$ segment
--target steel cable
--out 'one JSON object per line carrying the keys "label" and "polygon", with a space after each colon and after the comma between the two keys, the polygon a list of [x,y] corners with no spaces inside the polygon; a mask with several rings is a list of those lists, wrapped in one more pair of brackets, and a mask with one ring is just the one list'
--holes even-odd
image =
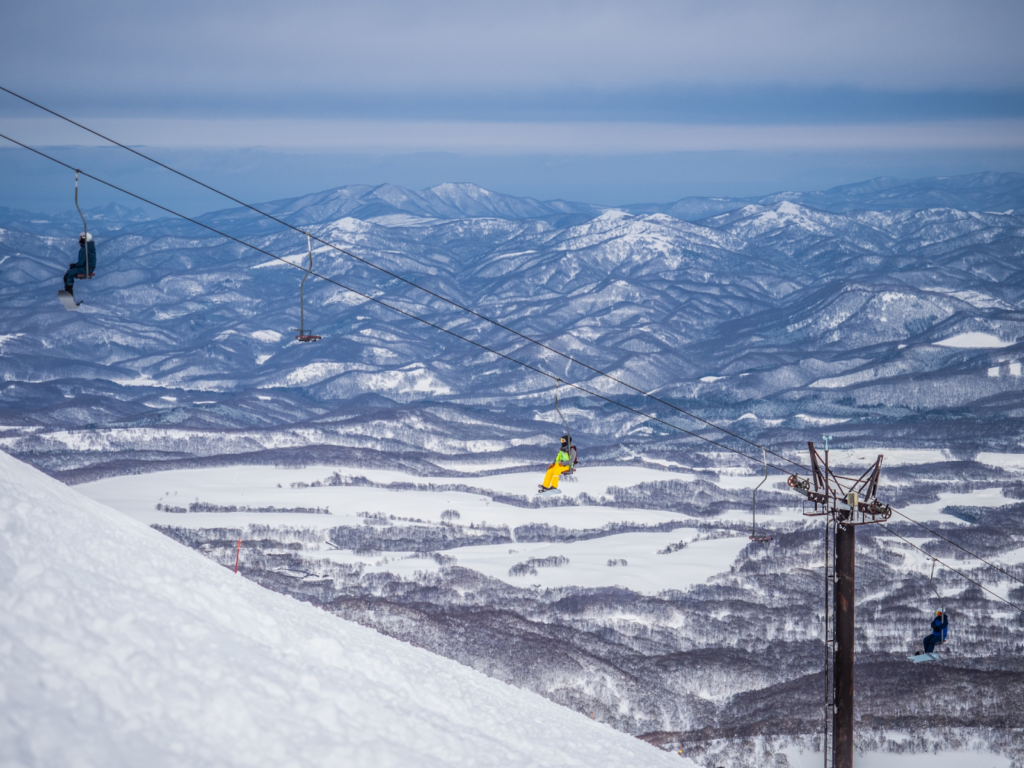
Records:
{"label": "steel cable", "polygon": [[[798,468],[810,471],[810,468],[647,392],[572,357],[463,305],[337,246],[213,187],[4,87],[0,86],[1,90],[194,183],[330,248],[491,324],[652,400],[766,452]],[[412,318],[558,382],[562,378],[546,372],[370,296],[316,272],[307,273],[383,306]],[[87,177],[184,220],[294,267],[290,262],[253,245],[87,173],[81,172]],[[756,462],[754,457],[575,384],[567,383],[571,387],[592,396]],[[893,510],[897,514],[1019,583],[1024,582],[996,565],[900,512]],[[79,170],[55,158],[5,135],[0,134],[5,139],[71,170]],[[789,471],[769,463],[768,466],[785,474]]]}
{"label": "steel cable", "polygon": [[[337,281],[327,276],[306,269],[268,251],[173,210],[72,166],[39,150],[22,143],[0,132],[0,137],[71,170],[78,170],[82,175],[106,186],[196,225],[227,239],[251,249],[384,307],[436,329],[543,376],[564,384],[586,394],[693,437],[756,462],[756,458],[691,431],[574,383],[565,381],[561,378],[462,335]],[[770,463],[768,466],[781,472],[787,471]]]}
{"label": "steel cable", "polygon": [[779,459],[809,472],[809,468],[729,430],[594,367],[464,305],[414,282],[332,243],[326,241],[279,218],[155,159],[13,91],[0,85],[1,90],[21,100],[158,166],[296,232],[309,236],[317,242],[430,295],[454,307],[548,351],[648,398],[752,446],[763,450]]}
{"label": "steel cable", "polygon": [[1009,578],[1019,583],[1024,584],[1023,580],[1006,571],[997,565],[974,553],[939,533],[927,527],[921,523],[911,518],[905,514],[896,510],[892,511],[914,524],[917,525],[929,533],[959,549],[965,553],[983,562],[990,567],[1002,573]]}
{"label": "steel cable", "polygon": [[921,552],[941,565],[960,576],[969,582],[977,586],[989,594],[1024,614],[1024,608],[1013,603],[1000,596],[991,590],[952,567],[911,542],[882,523],[876,523],[881,527],[892,535],[900,539],[908,545]]}

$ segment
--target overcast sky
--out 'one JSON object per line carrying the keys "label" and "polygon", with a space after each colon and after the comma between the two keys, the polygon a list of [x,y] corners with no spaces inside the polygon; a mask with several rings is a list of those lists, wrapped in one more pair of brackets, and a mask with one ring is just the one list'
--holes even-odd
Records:
{"label": "overcast sky", "polygon": [[[512,193],[616,203],[704,194],[762,194],[798,185],[825,187],[878,175],[941,175],[979,170],[1024,170],[1024,2],[795,2],[643,2],[380,2],[151,2],[35,0],[7,6],[0,30],[0,83],[123,140],[207,169],[217,183],[234,184],[263,199],[350,183],[393,182],[417,187],[444,181],[474,181]],[[97,141],[0,94],[0,130],[33,145],[98,145]],[[23,181],[25,205],[18,205],[16,185],[3,184],[0,205],[30,208],[44,205],[53,170],[40,170],[3,150],[0,171],[8,181]],[[146,177],[150,193],[160,181]]]}

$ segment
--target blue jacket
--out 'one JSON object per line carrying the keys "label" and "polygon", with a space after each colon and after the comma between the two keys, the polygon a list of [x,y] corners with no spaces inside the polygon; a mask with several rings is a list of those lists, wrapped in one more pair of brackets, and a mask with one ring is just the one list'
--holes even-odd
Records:
{"label": "blue jacket", "polygon": [[944,614],[940,617],[936,617],[931,624],[933,634],[941,637],[944,635],[944,631],[948,626],[948,617]]}
{"label": "blue jacket", "polygon": [[86,264],[86,245],[88,245],[88,257],[89,265],[88,272],[94,272],[96,265],[96,251],[95,242],[91,241],[80,247],[78,259],[74,267],[79,268],[85,268]]}

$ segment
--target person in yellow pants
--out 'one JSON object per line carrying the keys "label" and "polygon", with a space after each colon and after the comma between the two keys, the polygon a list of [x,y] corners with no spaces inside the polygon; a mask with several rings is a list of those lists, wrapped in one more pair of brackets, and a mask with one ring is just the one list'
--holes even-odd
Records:
{"label": "person in yellow pants", "polygon": [[557,490],[560,475],[570,471],[571,467],[571,461],[569,453],[569,449],[571,441],[568,435],[562,437],[559,451],[554,462],[548,468],[545,475],[543,483],[539,489],[539,493],[543,493],[548,491]]}

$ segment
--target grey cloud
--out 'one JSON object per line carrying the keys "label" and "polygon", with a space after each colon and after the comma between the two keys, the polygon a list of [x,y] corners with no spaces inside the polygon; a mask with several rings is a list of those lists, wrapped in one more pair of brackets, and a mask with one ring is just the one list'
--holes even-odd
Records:
{"label": "grey cloud", "polygon": [[0,65],[9,84],[28,88],[138,97],[161,92],[240,93],[252,99],[290,89],[327,99],[368,92],[387,96],[421,92],[521,92],[581,88],[618,90],[634,87],[748,85],[842,86],[886,90],[1024,88],[1024,54],[1018,38],[1024,23],[1024,3],[930,1],[827,3],[808,0],[773,2],[688,2],[652,0],[629,2],[391,2],[357,3],[182,0],[174,3],[36,1],[9,8],[0,35]]}
{"label": "grey cloud", "polygon": [[[226,148],[244,146],[285,149],[313,149],[393,153],[420,152],[451,152],[467,154],[621,155],[702,151],[785,151],[826,152],[830,151],[971,149],[976,150],[1024,150],[1024,119],[942,121],[841,125],[690,125],[672,123],[421,121],[397,120],[214,119],[164,118],[93,118],[89,122],[94,129],[128,143],[172,147]],[[14,117],[4,120],[4,130],[18,138],[43,145],[106,145],[102,140],[75,132],[65,124],[45,117]]]}

